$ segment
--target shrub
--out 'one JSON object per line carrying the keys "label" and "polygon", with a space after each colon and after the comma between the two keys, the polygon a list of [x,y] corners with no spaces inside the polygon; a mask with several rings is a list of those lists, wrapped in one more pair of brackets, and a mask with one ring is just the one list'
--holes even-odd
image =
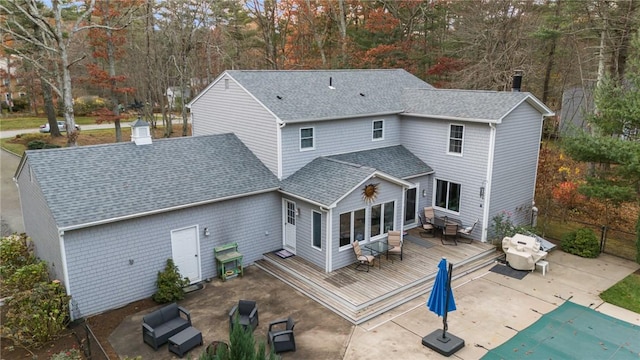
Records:
{"label": "shrub", "polygon": [[23,266],[35,263],[36,259],[33,252],[33,245],[30,239],[24,234],[14,234],[0,239],[0,276],[6,279],[12,276],[15,271]]}
{"label": "shrub", "polygon": [[561,247],[565,252],[587,258],[597,258],[600,252],[600,245],[596,235],[591,229],[586,228],[582,228],[577,230],[569,232],[562,237]]}
{"label": "shrub", "polygon": [[50,144],[45,142],[41,140],[36,140],[28,142],[27,146],[29,150],[46,149],[55,148],[59,148],[62,146],[55,144]]}
{"label": "shrub", "polygon": [[59,281],[39,283],[33,289],[19,292],[7,299],[6,306],[7,310],[2,328],[2,335],[25,347],[38,346],[55,339],[65,329],[69,322],[69,304],[70,298]]}
{"label": "shrub", "polygon": [[230,333],[230,349],[227,350],[226,347],[219,347],[215,354],[205,350],[200,355],[198,360],[243,360],[247,359],[256,360],[274,360],[281,358],[272,351],[266,352],[266,346],[264,342],[260,342],[257,350],[255,339],[253,334],[253,330],[249,327],[245,329],[244,327],[239,325],[237,317],[232,330]]}
{"label": "shrub", "polygon": [[75,99],[73,107],[74,109],[74,114],[77,116],[85,116],[89,115],[95,111],[99,109],[105,108],[112,109],[113,107],[109,100],[101,98],[97,96],[83,96]]}
{"label": "shrub", "polygon": [[27,145],[28,149],[31,150],[35,150],[45,148],[43,147],[47,144],[43,141],[39,140],[33,140],[35,141],[30,141]]}
{"label": "shrub", "polygon": [[6,291],[13,293],[14,292],[28,290],[36,286],[36,284],[43,282],[47,282],[49,278],[48,270],[45,261],[39,261],[38,262],[20,267],[9,277],[4,282],[4,288],[2,292],[4,295]]}
{"label": "shrub", "polygon": [[152,297],[153,300],[159,303],[165,303],[172,302],[184,299],[184,293],[183,288],[189,284],[188,278],[184,278],[180,275],[178,267],[174,263],[172,259],[167,259],[167,262],[164,271],[158,273],[158,278],[156,283],[158,290]]}
{"label": "shrub", "polygon": [[525,234],[529,234],[534,233],[533,229],[527,226],[518,226],[514,225],[511,219],[511,215],[507,211],[503,211],[496,215],[492,219],[492,223],[491,227],[493,231],[494,241],[500,246],[503,238],[508,236],[511,237],[518,233]]}

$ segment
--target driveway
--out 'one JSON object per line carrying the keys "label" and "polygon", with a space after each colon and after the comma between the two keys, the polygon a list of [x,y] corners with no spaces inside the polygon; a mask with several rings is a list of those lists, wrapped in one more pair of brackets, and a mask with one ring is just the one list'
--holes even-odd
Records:
{"label": "driveway", "polygon": [[[202,330],[205,343],[217,340],[228,340],[228,322],[226,312],[237,299],[255,299],[258,303],[260,314],[260,324],[255,333],[258,340],[264,340],[268,322],[282,316],[291,315],[298,321],[295,331],[298,350],[294,353],[283,353],[283,359],[441,359],[445,357],[421,345],[422,337],[442,327],[442,320],[425,307],[427,296],[420,297],[359,326],[355,326],[252,265],[246,269],[245,278],[236,278],[223,283],[215,279],[202,290],[190,294],[181,304],[191,310],[194,326]],[[453,282],[457,310],[448,315],[449,332],[465,340],[466,346],[450,357],[456,359],[478,359],[536,321],[544,314],[558,307],[567,299],[617,318],[640,326],[640,315],[603,302],[598,298],[599,293],[640,268],[638,264],[604,254],[596,259],[585,259],[556,250],[548,256],[550,267],[545,277],[538,271],[526,275],[521,281],[491,272],[488,266]],[[127,318],[109,338],[111,344],[121,357],[140,355],[144,358],[173,359],[164,346],[156,352],[142,342],[140,334],[140,325],[145,311]],[[205,347],[197,347],[188,356],[195,358]]]}

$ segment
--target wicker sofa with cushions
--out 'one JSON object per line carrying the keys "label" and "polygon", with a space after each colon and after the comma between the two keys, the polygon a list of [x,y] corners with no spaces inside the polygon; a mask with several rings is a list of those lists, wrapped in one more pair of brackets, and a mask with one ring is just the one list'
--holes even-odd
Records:
{"label": "wicker sofa with cushions", "polygon": [[506,260],[510,267],[517,270],[534,270],[537,262],[546,258],[547,253],[541,249],[541,245],[539,241],[533,237],[520,234],[517,234],[512,237],[505,237],[502,242],[502,248],[506,255]]}
{"label": "wicker sofa with cushions", "polygon": [[[191,322],[190,313],[185,309],[179,306],[175,303],[172,303],[148,314],[143,317],[142,329],[144,342],[150,345],[156,350],[162,345],[167,342],[170,337],[191,326]],[[182,318],[181,314],[185,315]]]}

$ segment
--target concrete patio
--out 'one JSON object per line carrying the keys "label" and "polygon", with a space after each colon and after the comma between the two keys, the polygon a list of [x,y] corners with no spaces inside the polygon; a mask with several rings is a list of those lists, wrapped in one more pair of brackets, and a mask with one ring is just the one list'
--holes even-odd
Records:
{"label": "concrete patio", "polygon": [[[215,340],[228,340],[228,311],[238,299],[253,299],[259,303],[260,324],[254,333],[258,341],[264,341],[269,321],[290,315],[297,321],[295,332],[298,351],[282,354],[282,359],[367,359],[371,358],[438,359],[445,357],[421,345],[421,338],[432,331],[442,328],[442,320],[425,307],[427,295],[415,299],[358,326],[354,325],[256,267],[252,266],[246,269],[244,278],[236,278],[223,283],[216,280],[206,285],[205,289],[191,293],[180,304],[191,311],[194,326],[202,331],[205,345]],[[604,254],[596,259],[585,259],[556,250],[549,255],[549,272],[544,276],[538,271],[529,274],[521,281],[488,271],[491,265],[453,281],[457,311],[449,314],[449,332],[465,340],[466,346],[450,357],[460,359],[479,359],[490,349],[504,343],[518,331],[527,327],[568,299],[578,304],[587,306],[633,324],[640,325],[640,315],[602,302],[598,297],[599,293],[640,268],[638,264]],[[142,342],[140,324],[146,311],[127,318],[108,339],[121,358],[140,355],[144,359],[174,359],[165,345],[156,352]],[[196,358],[205,347],[197,347],[186,356]]]}

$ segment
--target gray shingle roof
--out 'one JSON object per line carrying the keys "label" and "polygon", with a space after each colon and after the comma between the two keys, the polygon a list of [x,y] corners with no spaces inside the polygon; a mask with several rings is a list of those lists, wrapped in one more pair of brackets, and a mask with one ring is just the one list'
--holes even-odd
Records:
{"label": "gray shingle roof", "polygon": [[[277,116],[282,120],[288,122],[318,119],[362,116],[370,114],[384,114],[401,112],[404,108],[401,99],[403,88],[432,88],[432,86],[402,69],[342,70],[258,71],[231,70],[226,72]],[[329,88],[330,81],[334,89]]]}
{"label": "gray shingle roof", "polygon": [[290,176],[281,182],[281,189],[286,192],[290,193],[326,206],[329,206],[350,191],[362,181],[376,172],[376,170],[372,168],[347,163],[323,157],[318,157]]}
{"label": "gray shingle roof", "polygon": [[346,194],[364,180],[379,171],[399,179],[432,172],[430,167],[401,145],[382,148],[317,158],[281,182],[281,190],[290,193],[326,206],[329,206]]}
{"label": "gray shingle roof", "polygon": [[412,89],[406,90],[403,97],[405,112],[430,116],[476,120],[499,121],[523,101],[533,97],[530,93],[522,92],[509,92],[466,90],[428,89]]}
{"label": "gray shingle roof", "polygon": [[426,164],[402,145],[388,147],[335,155],[329,157],[331,158],[355,164],[359,164],[373,168],[400,179],[408,178],[419,175],[433,172],[433,169]]}
{"label": "gray shingle roof", "polygon": [[62,228],[155,211],[210,201],[278,188],[279,181],[234,134],[224,134],[208,136],[155,140],[149,145],[136,146],[133,142],[48,150],[26,151],[26,159],[40,185],[57,225]]}

